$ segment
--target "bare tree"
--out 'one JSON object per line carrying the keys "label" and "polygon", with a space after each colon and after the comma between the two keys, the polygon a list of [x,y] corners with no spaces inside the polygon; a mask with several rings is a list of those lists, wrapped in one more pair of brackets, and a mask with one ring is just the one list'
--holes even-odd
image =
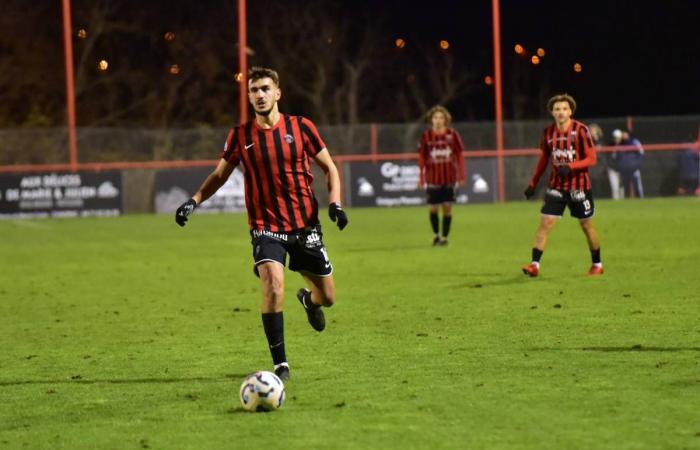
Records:
{"label": "bare tree", "polygon": [[405,129],[402,141],[403,148],[412,148],[421,129],[424,125],[423,121],[425,113],[431,106],[439,104],[448,105],[459,98],[468,96],[475,87],[473,73],[458,64],[454,57],[449,53],[423,48],[418,50],[415,56],[419,61],[410,65],[426,68],[422,72],[416,72],[412,71],[404,74],[405,89],[399,91],[398,99],[400,120],[409,124]]}

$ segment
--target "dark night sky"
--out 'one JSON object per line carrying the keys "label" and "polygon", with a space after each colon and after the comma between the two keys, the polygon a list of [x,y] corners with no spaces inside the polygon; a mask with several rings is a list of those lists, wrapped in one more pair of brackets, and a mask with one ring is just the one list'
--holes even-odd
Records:
{"label": "dark night sky", "polygon": [[[697,85],[700,79],[700,1],[605,1],[559,2],[540,0],[501,0],[502,55],[504,67],[504,95],[508,94],[508,73],[516,63],[534,79],[547,79],[554,90],[567,91],[579,99],[581,115],[589,116],[693,114],[700,112],[700,91]],[[389,1],[362,1],[358,3],[384,17],[387,27],[398,35],[406,36],[407,42],[436,42],[444,36],[451,44],[450,50],[456,56],[463,55],[476,72],[484,74],[492,73],[492,40],[491,1],[463,1],[443,0],[428,9],[425,2]],[[543,47],[548,53],[537,68],[514,56],[513,45],[521,42],[528,50]],[[583,66],[583,73],[575,74],[571,68],[578,60]]]}

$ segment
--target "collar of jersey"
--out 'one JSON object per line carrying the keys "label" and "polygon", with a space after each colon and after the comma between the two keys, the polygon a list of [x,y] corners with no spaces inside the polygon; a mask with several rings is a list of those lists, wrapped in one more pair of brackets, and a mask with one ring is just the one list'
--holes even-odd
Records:
{"label": "collar of jersey", "polygon": [[270,128],[264,128],[262,127],[258,124],[256,119],[253,119],[254,126],[257,130],[265,132],[269,132],[273,131],[281,126],[281,125],[284,121],[284,116],[281,112],[280,115],[278,122],[272,127]]}

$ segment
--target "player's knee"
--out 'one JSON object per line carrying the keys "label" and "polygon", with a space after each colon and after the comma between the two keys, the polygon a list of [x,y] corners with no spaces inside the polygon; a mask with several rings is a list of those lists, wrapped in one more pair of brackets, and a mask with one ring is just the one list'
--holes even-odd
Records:
{"label": "player's knee", "polygon": [[579,221],[581,226],[583,230],[588,231],[592,229],[593,227],[592,223],[590,219],[584,219]]}
{"label": "player's knee", "polygon": [[325,291],[321,291],[319,301],[320,304],[325,307],[332,307],[335,302],[335,292],[331,290],[327,290]]}
{"label": "player's knee", "polygon": [[541,229],[542,228],[546,231],[548,231],[552,229],[556,222],[556,218],[546,218],[542,221],[541,225]]}
{"label": "player's knee", "polygon": [[264,303],[268,308],[277,309],[283,304],[284,294],[284,284],[283,280],[276,277],[264,277],[263,291]]}

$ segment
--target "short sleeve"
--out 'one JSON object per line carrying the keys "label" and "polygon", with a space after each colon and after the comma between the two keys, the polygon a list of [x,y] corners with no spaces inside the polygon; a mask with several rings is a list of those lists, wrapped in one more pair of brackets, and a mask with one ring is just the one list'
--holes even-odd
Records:
{"label": "short sleeve", "polygon": [[300,117],[300,127],[303,138],[304,146],[306,152],[313,156],[317,155],[321,151],[326,148],[326,145],[320,136],[316,127],[310,120],[302,117]]}
{"label": "short sleeve", "polygon": [[239,133],[239,127],[231,128],[227,136],[222,153],[221,152],[221,157],[231,164],[235,166],[239,165],[241,153],[239,141],[238,137]]}

